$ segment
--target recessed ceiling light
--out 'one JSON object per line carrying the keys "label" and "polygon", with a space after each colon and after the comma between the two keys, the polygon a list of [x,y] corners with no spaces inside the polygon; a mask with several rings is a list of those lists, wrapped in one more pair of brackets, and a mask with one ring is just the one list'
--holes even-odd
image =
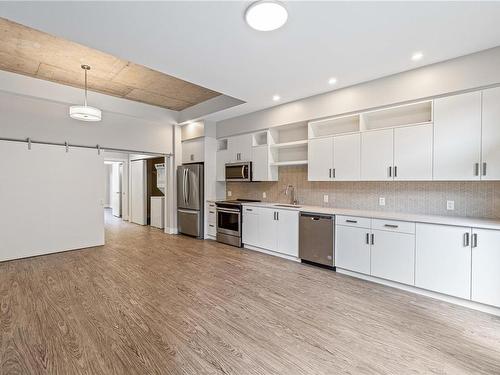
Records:
{"label": "recessed ceiling light", "polygon": [[272,97],[273,101],[279,101],[281,99],[279,95],[275,95]]}
{"label": "recessed ceiling light", "polygon": [[272,0],[263,0],[252,3],[245,12],[245,19],[249,26],[259,31],[270,31],[275,30],[281,27],[286,23],[288,16],[287,10],[281,2]]}
{"label": "recessed ceiling light", "polygon": [[423,53],[419,51],[414,53],[413,54],[411,58],[413,61],[417,61],[422,59],[423,57]]}
{"label": "recessed ceiling light", "polygon": [[329,79],[328,82],[330,85],[333,85],[337,83],[337,79],[333,77]]}

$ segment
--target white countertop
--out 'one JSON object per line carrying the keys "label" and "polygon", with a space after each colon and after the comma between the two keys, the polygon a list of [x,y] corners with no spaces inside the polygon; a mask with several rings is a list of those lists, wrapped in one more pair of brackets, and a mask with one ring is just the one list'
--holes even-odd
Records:
{"label": "white countertop", "polygon": [[279,209],[292,210],[302,212],[320,213],[327,214],[353,216],[364,217],[378,219],[396,220],[414,222],[438,224],[470,227],[500,230],[500,220],[478,218],[454,216],[446,216],[432,215],[414,214],[394,212],[374,211],[353,209],[333,208],[317,206],[301,205],[298,207],[289,207],[275,206],[280,203],[262,202],[249,202],[242,205],[244,206],[263,207]]}

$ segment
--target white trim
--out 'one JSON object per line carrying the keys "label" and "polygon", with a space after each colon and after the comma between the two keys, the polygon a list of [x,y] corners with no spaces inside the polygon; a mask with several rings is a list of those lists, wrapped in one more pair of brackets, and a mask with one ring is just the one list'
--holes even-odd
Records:
{"label": "white trim", "polygon": [[257,247],[250,245],[246,245],[245,243],[244,248],[246,249],[255,251],[263,253],[274,256],[280,257],[282,258],[300,263],[301,261],[299,258],[292,256],[280,253]]}
{"label": "white trim", "polygon": [[500,309],[492,306],[486,305],[472,301],[462,299],[423,289],[416,287],[395,282],[347,270],[336,267],[338,273],[358,278],[363,280],[368,281],[403,290],[428,297],[454,304],[498,316],[500,316]]}

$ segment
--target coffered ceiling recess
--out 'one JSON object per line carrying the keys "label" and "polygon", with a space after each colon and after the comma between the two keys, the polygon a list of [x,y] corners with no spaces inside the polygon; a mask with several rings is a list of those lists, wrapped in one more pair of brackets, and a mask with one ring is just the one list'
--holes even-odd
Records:
{"label": "coffered ceiling recess", "polygon": [[220,93],[211,90],[111,55],[34,29],[0,17],[0,69],[55,82],[80,88],[84,88],[84,79],[81,73],[81,64],[92,66],[92,73],[88,78],[88,86],[89,90],[179,111],[221,95]]}

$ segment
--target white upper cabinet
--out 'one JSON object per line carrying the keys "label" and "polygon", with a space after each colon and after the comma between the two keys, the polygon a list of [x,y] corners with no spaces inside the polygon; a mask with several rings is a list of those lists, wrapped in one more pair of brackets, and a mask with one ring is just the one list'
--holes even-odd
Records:
{"label": "white upper cabinet", "polygon": [[252,134],[245,134],[228,138],[228,162],[236,162],[251,161],[252,155]]}
{"label": "white upper cabinet", "polygon": [[257,146],[252,148],[252,181],[268,181],[270,176],[269,157],[269,148],[266,144],[261,146]]}
{"label": "white upper cabinet", "polygon": [[225,165],[228,161],[228,151],[226,150],[218,150],[216,154],[216,180],[219,181],[225,181]]}
{"label": "white upper cabinet", "polygon": [[481,140],[481,92],[472,92],[443,98],[439,98],[434,101],[434,180],[480,180]]}
{"label": "white upper cabinet", "polygon": [[422,288],[466,299],[470,299],[471,285],[471,228],[441,225],[416,223],[416,255],[415,278],[415,285]]}
{"label": "white upper cabinet", "polygon": [[361,163],[361,136],[359,133],[349,135],[337,136],[333,138],[333,169],[332,176],[335,181],[355,181],[360,179]]}
{"label": "white upper cabinet", "polygon": [[426,125],[403,127],[394,129],[394,180],[432,180],[433,129],[433,124],[426,124]]}
{"label": "white upper cabinet", "polygon": [[480,229],[473,229],[473,236],[471,241],[472,247],[472,300],[477,302],[500,307],[500,231]]}
{"label": "white upper cabinet", "polygon": [[481,176],[481,180],[500,180],[500,87],[484,90],[482,100],[482,153]]}
{"label": "white upper cabinet", "polygon": [[191,140],[187,140],[182,142],[182,163],[186,163],[203,162],[204,160],[204,137]]}
{"label": "white upper cabinet", "polygon": [[393,129],[386,129],[384,130],[380,130],[365,132],[361,134],[361,180],[370,181],[384,181],[393,179]]}
{"label": "white upper cabinet", "polygon": [[333,163],[333,140],[330,136],[326,138],[321,138],[309,140],[308,149],[308,181],[332,181]]}

